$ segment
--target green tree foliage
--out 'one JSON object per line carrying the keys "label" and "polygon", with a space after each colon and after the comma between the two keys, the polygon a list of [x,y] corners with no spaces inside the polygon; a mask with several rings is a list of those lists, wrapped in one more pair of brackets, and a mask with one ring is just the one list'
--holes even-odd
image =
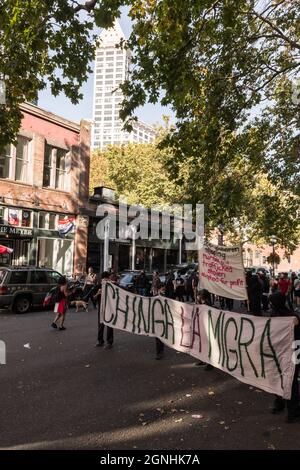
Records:
{"label": "green tree foliage", "polygon": [[[64,0],[0,0],[0,73],[5,80],[7,88],[7,105],[1,107],[0,122],[0,147],[15,135],[20,124],[19,102],[33,98],[49,81],[53,94],[64,92],[74,103],[80,98],[79,90],[89,71],[89,64],[94,54],[94,26],[109,27],[120,14],[121,6],[127,6],[133,27],[127,46],[133,51],[133,65],[130,80],[122,85],[125,98],[121,115],[129,126],[137,107],[148,102],[172,106],[176,117],[176,127],[159,145],[166,152],[164,162],[172,180],[184,202],[203,202],[206,207],[207,227],[211,228],[221,221],[234,236],[244,226],[248,232],[260,234],[275,233],[284,245],[296,243],[298,226],[295,216],[300,194],[299,123],[299,104],[300,94],[295,82],[300,66],[299,0],[92,0],[86,1]],[[162,199],[170,197],[162,191],[163,179],[158,194]],[[149,193],[146,200],[153,200]]]}
{"label": "green tree foliage", "polygon": [[182,192],[175,182],[170,179],[164,164],[169,152],[167,149],[160,149],[154,144],[129,144],[122,146],[110,146],[104,153],[97,149],[93,154],[91,160],[91,175],[90,190],[101,184],[114,188],[119,197],[126,198],[129,204],[138,204],[147,207],[151,207],[156,206],[162,208],[172,204],[180,202],[182,198]]}

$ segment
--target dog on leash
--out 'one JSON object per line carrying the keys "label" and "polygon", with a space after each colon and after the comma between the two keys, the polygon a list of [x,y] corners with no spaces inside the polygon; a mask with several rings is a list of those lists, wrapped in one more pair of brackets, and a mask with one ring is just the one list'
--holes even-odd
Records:
{"label": "dog on leash", "polygon": [[88,303],[82,300],[75,300],[69,303],[71,304],[69,305],[77,307],[76,308],[76,312],[78,312],[80,308],[88,312]]}

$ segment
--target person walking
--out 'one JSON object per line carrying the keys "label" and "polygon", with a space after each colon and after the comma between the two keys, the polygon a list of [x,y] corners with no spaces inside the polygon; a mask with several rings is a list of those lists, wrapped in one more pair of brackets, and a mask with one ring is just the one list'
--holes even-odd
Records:
{"label": "person walking", "polygon": [[61,331],[66,329],[64,326],[65,317],[67,309],[67,300],[68,296],[72,294],[72,290],[68,290],[66,277],[63,276],[58,279],[57,293],[55,301],[54,313],[55,311],[56,316],[51,325],[54,329],[58,329],[58,322],[60,323],[59,330]]}
{"label": "person walking", "polygon": [[94,298],[95,296],[95,292],[97,284],[97,276],[94,272],[92,267],[89,267],[87,276],[86,277],[83,289],[83,299],[87,302],[88,302],[90,298],[92,302],[95,309],[97,306],[97,304]]}
{"label": "person walking", "polygon": [[262,305],[264,312],[267,312],[269,308],[269,299],[270,283],[268,278],[265,272],[261,271],[259,271],[258,274],[260,280],[261,280],[263,288],[262,297]]}
{"label": "person walking", "polygon": [[[296,364],[295,369],[292,385],[292,391],[290,400],[285,400],[280,396],[275,396],[275,398],[272,410],[272,414],[277,414],[283,411],[287,406],[287,413],[288,411],[286,422],[291,423],[300,420],[299,388],[298,384],[299,364]],[[300,340],[300,329],[299,320],[297,316],[287,308],[286,303],[286,295],[278,291],[270,295],[271,317],[282,316],[295,316],[295,321],[294,336],[295,340]]]}
{"label": "person walking", "polygon": [[297,312],[300,312],[300,280],[299,276],[297,276],[294,281],[294,294],[295,304],[295,308]]}
{"label": "person walking", "polygon": [[159,293],[161,287],[161,283],[159,275],[157,271],[154,271],[152,278],[152,282],[151,291],[152,296],[156,296],[160,294]]}
{"label": "person walking", "polygon": [[247,290],[249,302],[249,308],[252,314],[258,316],[262,315],[261,309],[263,289],[263,284],[258,275],[248,272],[246,278]]}
{"label": "person walking", "polygon": [[185,290],[184,280],[182,276],[181,276],[179,272],[178,274],[175,281],[175,299],[177,299],[182,302],[184,302],[184,298]]}
{"label": "person walking", "polygon": [[[101,322],[100,311],[102,291],[102,285],[103,281],[110,280],[110,272],[104,271],[101,276],[101,282],[98,286],[97,285],[98,289],[94,298],[97,302],[98,312],[98,335],[97,340],[96,347],[104,347],[104,349],[111,349],[113,345],[114,335],[114,329],[108,326]],[[104,339],[104,331],[106,325],[106,346]]]}
{"label": "person walking", "polygon": [[137,278],[137,293],[142,296],[146,296],[147,292],[147,288],[148,284],[147,278],[144,270],[143,269]]}

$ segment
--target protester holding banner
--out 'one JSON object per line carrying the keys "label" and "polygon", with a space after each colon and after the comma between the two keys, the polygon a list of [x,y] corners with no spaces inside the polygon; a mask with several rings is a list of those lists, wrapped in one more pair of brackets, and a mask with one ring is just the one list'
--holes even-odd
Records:
{"label": "protester holding banner", "polygon": [[[101,282],[99,286],[98,284],[98,290],[95,296],[96,301],[97,299],[98,305],[98,342],[96,343],[96,347],[103,347],[105,343],[104,338],[104,329],[105,325],[102,321],[100,315],[101,298],[102,292],[102,281],[104,281],[109,280],[110,276],[109,272],[106,271],[102,273],[101,278]],[[105,349],[111,349],[113,344],[114,335],[113,332],[113,328],[110,327],[106,325],[106,331],[107,335],[106,337],[107,343],[105,347]]]}
{"label": "protester holding banner", "polygon": [[[276,396],[273,407],[272,412],[273,414],[277,414],[284,411],[286,404],[288,413],[287,418],[287,422],[291,423],[300,420],[299,390],[298,380],[299,368],[299,364],[296,364],[292,387],[291,400],[285,400],[280,396]],[[278,291],[270,296],[271,312],[271,316],[276,316],[280,317],[289,316],[294,316],[295,314],[290,311],[286,306],[286,299],[285,295]],[[294,317],[297,323],[294,330],[295,332],[295,340],[300,340],[300,327],[298,317]]]}

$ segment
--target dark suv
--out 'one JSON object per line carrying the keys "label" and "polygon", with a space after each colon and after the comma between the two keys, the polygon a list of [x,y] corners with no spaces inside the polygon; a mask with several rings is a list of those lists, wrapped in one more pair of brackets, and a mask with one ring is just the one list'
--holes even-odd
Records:
{"label": "dark suv", "polygon": [[42,306],[46,294],[53,286],[57,284],[58,280],[61,276],[61,274],[51,269],[30,267],[0,267],[0,309],[10,309],[17,313],[27,313],[32,306]]}

